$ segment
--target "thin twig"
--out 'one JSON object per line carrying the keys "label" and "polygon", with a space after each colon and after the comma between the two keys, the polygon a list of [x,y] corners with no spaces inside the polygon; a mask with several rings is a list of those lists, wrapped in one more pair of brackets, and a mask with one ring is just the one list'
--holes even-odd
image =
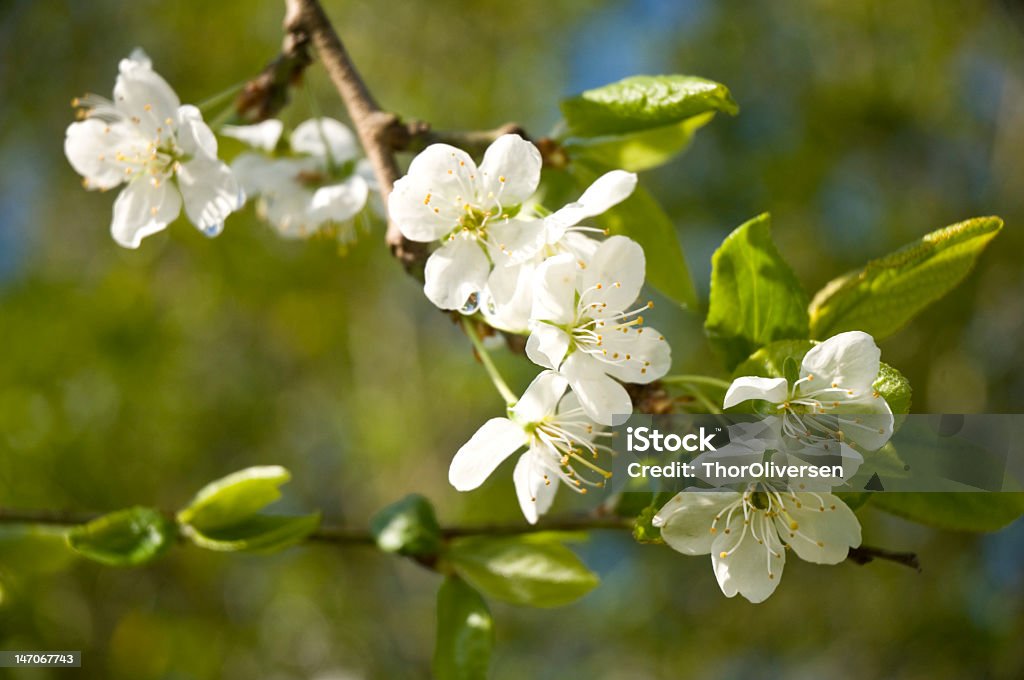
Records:
{"label": "thin twig", "polygon": [[[513,536],[547,532],[564,532],[606,530],[631,530],[634,524],[630,519],[614,516],[586,514],[547,518],[534,525],[519,523],[487,524],[442,527],[440,531],[442,538],[449,539],[477,536]],[[102,515],[95,513],[52,510],[25,510],[0,508],[0,524],[21,525],[45,525],[71,528],[88,522]],[[306,541],[341,546],[375,546],[375,539],[370,530],[328,525],[323,525],[308,537]],[[891,551],[880,548],[862,546],[850,550],[847,559],[857,564],[866,564],[877,559],[889,561],[921,571],[918,557],[913,553]],[[164,515],[173,518],[174,513],[165,510]]]}

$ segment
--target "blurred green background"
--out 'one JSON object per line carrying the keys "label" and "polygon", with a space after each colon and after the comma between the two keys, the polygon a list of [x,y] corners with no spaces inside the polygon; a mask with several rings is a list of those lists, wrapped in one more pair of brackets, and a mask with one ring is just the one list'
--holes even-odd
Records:
{"label": "blurred green background", "polygon": [[[230,219],[222,237],[208,241],[182,220],[135,251],[120,250],[107,234],[113,195],[83,192],[61,149],[72,97],[88,91],[109,95],[119,58],[141,45],[185,101],[199,101],[256,73],[280,46],[281,3],[1,0],[0,22],[0,506],[106,511],[141,502],[174,509],[209,480],[248,465],[278,463],[294,471],[283,509],[322,508],[329,521],[362,526],[376,509],[414,490],[430,496],[445,524],[520,519],[508,473],[498,474],[475,494],[458,494],[445,481],[451,455],[501,404],[460,334],[388,257],[379,226],[343,259],[332,241],[283,242],[246,210]],[[681,159],[641,178],[670,211],[705,297],[711,252],[734,226],[770,209],[777,241],[810,293],[841,272],[932,230],[973,215],[1000,214],[1008,225],[964,286],[882,344],[884,358],[911,378],[915,412],[1019,412],[1024,396],[1021,343],[1024,332],[1024,235],[1024,6],[1019,2],[623,0],[619,1],[351,0],[324,3],[383,105],[443,128],[485,128],[513,120],[540,136],[556,122],[559,97],[636,73],[692,72],[728,84],[743,109],[737,118],[716,118]],[[598,535],[579,552],[605,583],[574,606],[548,612],[496,605],[495,678],[866,677],[912,678],[1024,678],[1024,523],[981,537],[931,531],[867,509],[861,513],[867,543],[920,553],[923,574],[892,565],[817,567],[792,560],[778,593],[762,606],[722,597],[706,558],[685,558],[665,548],[635,546],[627,536]],[[85,677],[117,679],[254,678],[282,679],[417,678],[429,675],[437,576],[367,550],[308,546],[270,557],[225,556],[182,548],[152,567],[124,571],[69,557],[57,540],[0,533],[0,649],[82,649]],[[656,324],[672,342],[676,371],[695,372],[714,364],[696,315],[659,306]],[[316,67],[309,73],[321,111],[342,118],[341,107]],[[498,356],[521,388],[533,371],[523,360]],[[300,121],[311,113],[301,96],[285,117]],[[35,669],[9,678],[63,678],[62,673]]]}

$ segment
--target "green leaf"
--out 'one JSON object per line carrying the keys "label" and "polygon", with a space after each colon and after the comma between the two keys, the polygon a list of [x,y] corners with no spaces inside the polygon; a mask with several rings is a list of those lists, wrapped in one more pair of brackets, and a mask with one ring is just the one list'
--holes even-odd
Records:
{"label": "green leaf", "polygon": [[554,607],[567,604],[585,595],[599,583],[598,577],[586,568],[575,554],[563,545],[556,543],[540,543],[517,537],[500,538],[470,537],[453,541],[445,555],[455,572],[476,588],[491,597],[514,604],[538,607]]}
{"label": "green leaf", "polygon": [[660,529],[653,525],[653,520],[661,506],[652,505],[643,509],[635,519],[632,533],[635,541],[642,544],[664,544]]}
{"label": "green leaf", "polygon": [[279,551],[302,541],[318,528],[321,518],[319,512],[310,515],[294,516],[261,515],[255,514],[226,527],[219,527],[208,530],[201,530],[192,525],[184,525],[183,531],[193,543],[200,547],[210,550],[224,552],[245,552],[266,553]]}
{"label": "green leaf", "polygon": [[873,494],[872,502],[873,506],[915,522],[948,530],[967,531],[992,531],[1002,528],[1024,514],[1024,492],[879,492]]}
{"label": "green leaf", "polygon": [[[610,233],[628,236],[643,247],[646,261],[646,281],[673,301],[693,309],[697,308],[697,299],[691,276],[673,222],[657,202],[643,187],[638,185],[631,196],[596,219],[597,223],[608,229]],[[574,162],[571,167],[581,188],[587,187],[607,170]]]}
{"label": "green leaf", "polygon": [[166,551],[174,542],[176,535],[174,524],[153,508],[133,507],[100,517],[84,525],[69,530],[66,535],[68,546],[89,559],[111,566],[136,566],[151,561]]}
{"label": "green leaf", "polygon": [[806,353],[816,344],[809,340],[782,340],[773,342],[757,350],[733,370],[733,377],[749,376],[770,377],[786,377],[786,365],[792,359],[798,366]]}
{"label": "green leaf", "polygon": [[806,297],[795,275],[783,259],[771,239],[769,215],[763,214],[742,225],[728,236],[713,256],[709,308],[705,329],[713,345],[717,347],[731,370],[760,348],[781,339],[800,339],[808,337],[808,322]]}
{"label": "green leaf", "polygon": [[[849,488],[867,490],[863,493],[869,496],[873,495],[867,487],[874,481],[881,484],[884,489],[888,489],[894,481],[907,479],[910,473],[907,465],[891,441],[876,451],[862,451],[864,461],[858,468],[855,475],[849,480]],[[874,479],[877,474],[877,480]]]}
{"label": "green leaf", "polygon": [[999,217],[978,217],[938,230],[884,257],[870,262],[862,269],[850,272],[832,281],[816,294],[810,306],[811,336],[817,338],[826,338],[846,330],[861,330],[881,339],[895,332],[926,307],[946,294],[966,277],[983,249],[1001,230],[1003,223]]}
{"label": "green leaf", "polygon": [[285,468],[278,466],[259,466],[241,470],[209,484],[198,493],[187,507],[178,513],[177,518],[180,523],[188,524],[204,532],[209,532],[219,528],[230,526],[249,517],[282,496],[278,487],[290,480],[290,473]]}
{"label": "green leaf", "polygon": [[715,115],[709,112],[678,122],[641,131],[592,137],[571,137],[561,142],[570,159],[594,163],[607,167],[637,172],[659,166],[669,161],[688,147],[696,131],[708,123]]}
{"label": "green leaf", "polygon": [[881,394],[896,415],[906,415],[910,410],[912,395],[912,389],[910,383],[899,371],[885,363],[881,363],[879,374],[873,385],[874,389]]}
{"label": "green leaf", "polygon": [[848,506],[855,511],[871,500],[873,494],[869,492],[834,492],[834,494],[842,500]]}
{"label": "green leaf", "polygon": [[738,113],[738,108],[727,88],[721,84],[694,76],[676,75],[633,76],[611,84],[587,91],[563,101],[561,107],[570,134],[578,136],[596,136],[651,129],[677,122],[708,112],[721,111],[731,114]]}
{"label": "green leaf", "polygon": [[477,680],[487,676],[494,639],[493,619],[486,603],[478,593],[457,576],[447,576],[441,586],[437,601],[437,633],[433,664],[433,676],[438,680]]}
{"label": "green leaf", "polygon": [[435,556],[441,548],[441,532],[433,508],[427,499],[417,494],[412,494],[378,512],[371,521],[371,530],[381,550],[411,556]]}

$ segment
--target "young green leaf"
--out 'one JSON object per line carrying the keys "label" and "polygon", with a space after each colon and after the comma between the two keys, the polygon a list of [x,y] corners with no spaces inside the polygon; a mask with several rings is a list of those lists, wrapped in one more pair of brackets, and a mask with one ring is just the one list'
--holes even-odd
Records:
{"label": "young green leaf", "polygon": [[714,114],[710,112],[667,125],[640,131],[592,137],[571,137],[561,142],[570,159],[636,172],[656,167],[668,162],[688,147],[696,131],[705,125],[713,118]]}
{"label": "young green leaf", "polygon": [[969,531],[992,531],[1002,528],[1024,514],[1024,493],[1013,492],[986,493],[980,492],[881,492],[873,494],[872,501],[873,506],[915,522],[948,530]]}
{"label": "young green leaf", "polygon": [[488,596],[514,604],[538,607],[555,607],[567,604],[585,595],[599,583],[598,577],[586,568],[573,552],[560,543],[541,543],[517,537],[501,538],[471,537],[453,541],[445,556],[457,574]]}
{"label": "young green leaf", "polygon": [[84,525],[69,530],[66,535],[67,544],[77,552],[90,559],[111,566],[134,566],[143,564],[157,558],[172,545],[176,536],[174,524],[153,508],[134,507],[102,516]]}
{"label": "young green leaf", "polygon": [[437,601],[437,625],[436,642],[433,663],[433,676],[438,680],[477,680],[487,676],[494,639],[493,619],[486,603],[477,592],[457,576],[447,576],[441,586]]}
{"label": "young green leaf", "polygon": [[440,529],[433,508],[427,499],[417,494],[411,494],[378,512],[371,521],[371,530],[381,550],[411,556],[431,556],[437,554],[441,546]]}
{"label": "young green leaf", "polygon": [[182,530],[194,544],[205,549],[224,552],[245,552],[266,553],[279,551],[302,541],[318,528],[321,518],[319,512],[310,515],[298,516],[285,516],[253,514],[230,525],[205,530],[201,530],[192,525],[185,525]]}
{"label": "young green leaf", "polygon": [[660,529],[653,525],[653,520],[658,511],[663,503],[657,506],[653,505],[644,508],[635,519],[632,533],[635,541],[642,544],[664,544]]}
{"label": "young green leaf", "polygon": [[728,236],[713,256],[709,310],[704,327],[712,343],[723,355],[729,369],[733,369],[758,349],[778,340],[808,338],[807,299],[794,273],[782,258],[771,238],[770,219],[766,213],[740,226]]}
{"label": "young green leaf", "polygon": [[878,377],[872,387],[881,394],[896,415],[904,415],[909,413],[911,404],[912,392],[910,383],[899,371],[885,363],[881,363]]}
{"label": "young green leaf", "polygon": [[285,468],[278,466],[261,466],[247,468],[210,483],[197,494],[187,507],[179,512],[177,518],[180,523],[190,525],[204,532],[232,525],[251,516],[280,497],[279,487],[290,480],[290,473]]}
{"label": "young green leaf", "polygon": [[738,113],[738,108],[727,88],[721,84],[695,76],[677,75],[634,76],[583,93],[563,101],[561,107],[570,135],[581,136],[598,136],[650,129],[674,123],[709,112],[721,111],[731,114]]}
{"label": "young green leaf", "polygon": [[798,367],[805,354],[816,344],[809,340],[781,340],[770,343],[756,351],[734,369],[733,377],[749,376],[772,377],[787,377],[786,365],[792,360]]}
{"label": "young green leaf", "polygon": [[[630,198],[609,210],[596,219],[597,223],[608,229],[610,233],[629,236],[643,247],[646,261],[646,281],[673,301],[693,309],[697,306],[696,293],[688,267],[672,221],[653,197],[641,186],[637,186]],[[572,163],[573,173],[581,188],[588,186],[607,169],[580,163]]]}
{"label": "young green leaf", "polygon": [[832,281],[816,294],[810,306],[811,336],[822,339],[847,330],[863,330],[878,340],[894,333],[926,307],[946,294],[966,277],[983,249],[1001,230],[1003,223],[999,217],[978,217],[938,230],[884,257],[870,262],[862,269],[850,272]]}

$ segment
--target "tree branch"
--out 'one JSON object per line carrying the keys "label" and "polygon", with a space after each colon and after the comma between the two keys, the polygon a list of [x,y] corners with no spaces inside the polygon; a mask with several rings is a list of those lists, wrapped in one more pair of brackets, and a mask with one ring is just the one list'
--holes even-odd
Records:
{"label": "tree branch", "polygon": [[[553,531],[562,532],[604,530],[631,531],[634,523],[626,518],[611,516],[569,515],[542,519],[538,524],[528,525],[520,523],[471,525],[441,527],[442,538],[449,539],[476,536],[514,536]],[[95,513],[52,510],[25,510],[0,508],[0,524],[23,525],[43,525],[69,528],[87,523],[101,516]],[[307,537],[307,541],[342,546],[374,546],[376,542],[372,533],[365,529],[325,525]],[[866,546],[850,549],[847,560],[862,565],[878,559],[889,561],[921,571],[920,563],[916,554]],[[174,513],[165,510],[165,515],[173,519]]]}
{"label": "tree branch", "polygon": [[[286,0],[285,32],[297,43],[309,42],[316,50],[352,121],[365,153],[374,171],[385,206],[400,171],[393,152],[395,146],[409,135],[397,115],[381,109],[363,80],[321,6],[317,0]],[[405,239],[395,223],[389,219],[385,239],[393,254],[410,273],[418,273],[426,256],[426,245]]]}

